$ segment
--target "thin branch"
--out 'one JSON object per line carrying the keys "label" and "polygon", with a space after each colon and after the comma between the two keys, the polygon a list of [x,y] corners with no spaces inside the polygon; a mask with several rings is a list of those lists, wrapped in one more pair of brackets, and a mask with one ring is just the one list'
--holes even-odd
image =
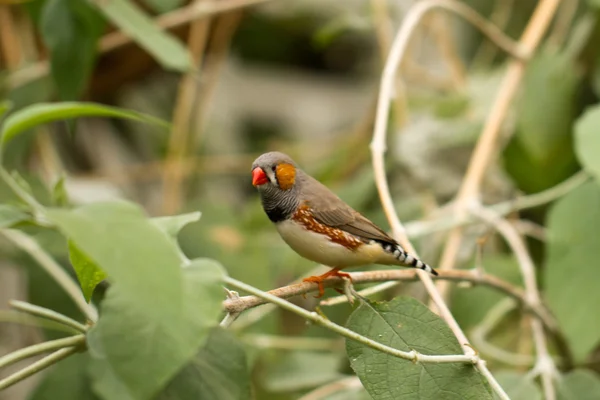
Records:
{"label": "thin branch", "polygon": [[[499,137],[501,128],[511,106],[525,72],[526,60],[516,59],[510,62],[507,71],[501,84],[494,103],[486,121],[482,132],[476,145],[455,203],[455,212],[460,215],[468,213],[468,206],[478,200],[481,182],[493,156],[497,151]],[[561,0],[540,0],[519,42],[522,49],[528,54],[533,54],[554,16]],[[461,228],[455,228],[450,235],[443,250],[439,269],[454,269],[456,260],[462,241],[462,232]],[[439,288],[444,292],[447,287],[443,286]]]}
{"label": "thin branch", "polygon": [[47,273],[61,286],[87,318],[92,322],[96,322],[98,318],[98,312],[94,306],[86,302],[79,286],[53,258],[31,237],[17,230],[6,229],[0,231],[3,235],[21,249],[27,253],[42,266]]}
{"label": "thin branch", "polygon": [[34,305],[23,301],[12,300],[8,302],[11,308],[39,317],[56,322],[74,329],[82,333],[87,333],[87,327],[75,320],[67,316],[46,308]]}
{"label": "thin branch", "polygon": [[[559,334],[557,323],[547,309],[541,304],[534,305],[529,303],[523,290],[497,277],[474,270],[455,270],[451,271],[439,271],[439,276],[433,278],[437,280],[446,280],[456,282],[468,282],[474,284],[484,285],[502,292],[514,299],[543,322],[544,326],[551,332]],[[413,269],[393,269],[388,270],[357,272],[350,273],[354,284],[393,281],[406,281],[410,282],[419,280],[418,271]],[[223,302],[223,310],[232,313],[238,313],[269,302],[264,297],[256,296],[242,296],[236,299],[228,299]],[[315,284],[304,282],[282,287],[266,292],[270,295],[283,299],[316,291]],[[337,304],[347,301],[346,295],[337,297],[321,301],[321,306]],[[334,287],[344,283],[344,279],[333,277],[323,281],[324,287]],[[361,290],[360,295],[364,294]]]}
{"label": "thin branch", "polygon": [[[510,246],[517,259],[523,279],[528,303],[533,304],[540,304],[541,302],[536,279],[535,266],[523,239],[512,225],[507,221],[491,211],[480,207],[472,208],[473,213],[492,226],[497,230]],[[545,399],[550,400],[556,400],[556,393],[553,384],[554,377],[557,376],[556,367],[549,353],[542,325],[538,319],[532,317],[531,322],[533,337],[536,350],[537,360],[535,369],[539,370],[541,376]]]}
{"label": "thin branch", "polygon": [[[504,216],[513,212],[536,207],[549,203],[563,196],[588,181],[592,177],[585,171],[580,171],[562,182],[551,188],[535,194],[529,195],[495,204],[487,207],[499,215]],[[476,217],[470,213],[460,215],[453,213],[447,216],[444,216],[429,220],[425,220],[410,222],[406,224],[406,231],[409,237],[416,238],[424,236],[444,230],[467,225],[479,221]]]}
{"label": "thin branch", "polygon": [[40,360],[17,372],[0,381],[0,391],[29,377],[71,355],[79,351],[79,347],[70,347],[66,348],[63,348]]}
{"label": "thin branch", "polygon": [[[377,186],[385,213],[396,238],[410,251],[414,253],[414,249],[406,237],[405,231],[398,217],[393,205],[385,173],[384,159],[386,131],[393,85],[398,68],[401,64],[410,38],[416,27],[424,15],[432,9],[437,8],[444,8],[459,14],[480,29],[502,48],[513,54],[520,56],[529,55],[528,51],[524,52],[499,30],[470,8],[461,3],[454,1],[439,1],[431,0],[417,3],[406,17],[403,25],[396,37],[383,73],[380,89],[374,135],[371,147],[373,155],[373,165]],[[466,337],[445,303],[442,296],[427,273],[419,270],[418,275],[443,318],[454,333],[466,354],[474,353]],[[488,370],[484,360],[479,360],[476,365],[480,372],[486,377],[496,393],[503,399],[508,399],[507,395]]]}
{"label": "thin branch", "polygon": [[0,358],[0,368],[2,368],[13,364],[17,362],[34,356],[63,348],[75,347],[80,346],[85,343],[85,335],[79,335],[48,341],[23,348],[8,354]]}
{"label": "thin branch", "polygon": [[413,350],[409,352],[402,351],[382,344],[359,334],[344,327],[334,323],[315,312],[310,312],[290,302],[229,277],[225,277],[225,283],[229,285],[263,299],[300,316],[340,335],[363,344],[374,349],[396,357],[414,362],[431,363],[456,363],[477,364],[480,360],[476,354],[470,355],[425,355]]}

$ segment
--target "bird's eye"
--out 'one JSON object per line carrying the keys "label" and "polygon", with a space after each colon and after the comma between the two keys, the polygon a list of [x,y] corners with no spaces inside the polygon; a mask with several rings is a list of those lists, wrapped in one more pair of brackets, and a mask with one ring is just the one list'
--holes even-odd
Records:
{"label": "bird's eye", "polygon": [[276,172],[276,165],[273,165],[271,169],[272,169],[273,172]]}

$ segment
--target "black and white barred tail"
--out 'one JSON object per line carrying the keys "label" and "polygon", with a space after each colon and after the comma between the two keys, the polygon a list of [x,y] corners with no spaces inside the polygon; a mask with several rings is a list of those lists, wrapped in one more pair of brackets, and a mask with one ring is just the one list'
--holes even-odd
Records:
{"label": "black and white barred tail", "polygon": [[385,251],[394,255],[394,256],[398,261],[407,266],[411,266],[415,268],[421,269],[436,276],[439,274],[432,267],[406,252],[400,245],[395,245],[386,243],[382,245]]}

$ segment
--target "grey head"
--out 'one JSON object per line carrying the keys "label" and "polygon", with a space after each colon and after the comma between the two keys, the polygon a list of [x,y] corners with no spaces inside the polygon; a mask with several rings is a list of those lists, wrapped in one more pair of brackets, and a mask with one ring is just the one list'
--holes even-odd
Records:
{"label": "grey head", "polygon": [[279,222],[291,217],[299,205],[298,192],[298,176],[304,174],[290,156],[280,152],[269,152],[258,157],[252,164],[252,183],[258,190],[261,197],[263,208],[270,219],[274,222]]}

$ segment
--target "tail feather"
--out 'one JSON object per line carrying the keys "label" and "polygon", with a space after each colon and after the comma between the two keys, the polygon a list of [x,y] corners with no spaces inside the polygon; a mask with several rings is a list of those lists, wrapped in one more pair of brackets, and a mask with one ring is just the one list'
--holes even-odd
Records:
{"label": "tail feather", "polygon": [[438,272],[434,268],[408,253],[399,245],[386,244],[382,247],[388,252],[393,254],[396,259],[404,265],[409,266],[423,270],[437,276]]}

